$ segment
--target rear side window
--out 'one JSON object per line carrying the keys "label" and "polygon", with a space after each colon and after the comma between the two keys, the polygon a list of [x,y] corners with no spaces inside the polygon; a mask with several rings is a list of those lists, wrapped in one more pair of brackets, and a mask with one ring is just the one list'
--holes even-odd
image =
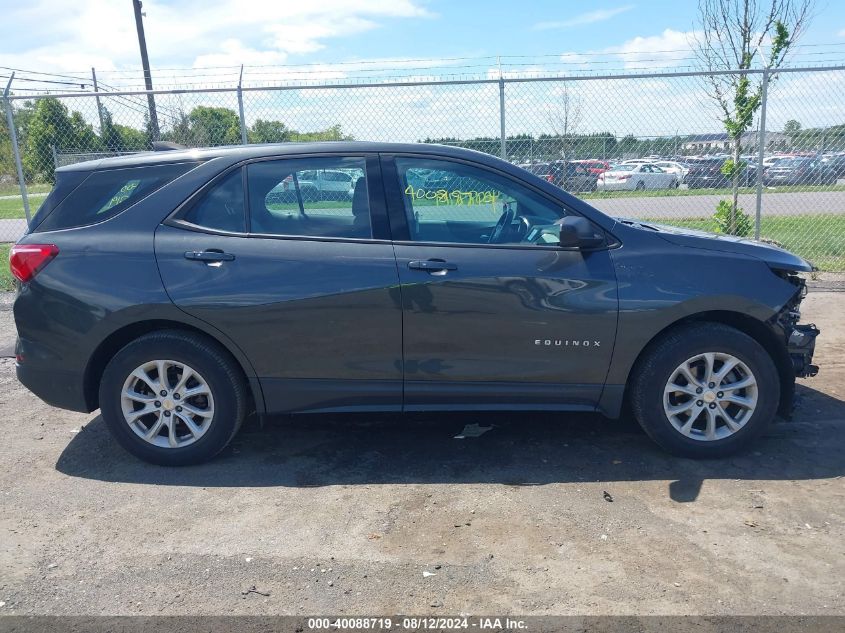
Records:
{"label": "rear side window", "polygon": [[[196,167],[197,163],[186,163],[97,171],[91,173],[56,206],[44,218],[38,227],[40,231],[56,230],[88,225],[103,221],[116,215],[186,172]],[[43,213],[39,208],[38,216]]]}
{"label": "rear side window", "polygon": [[249,202],[250,232],[254,234],[294,236],[324,238],[372,238],[366,176],[365,159],[353,157],[315,157],[311,158],[289,158],[256,162],[247,166]]}
{"label": "rear side window", "polygon": [[32,228],[36,229],[41,223],[47,217],[63,202],[65,198],[81,184],[91,173],[83,171],[68,171],[66,172],[57,172],[55,185],[49,194],[44,200],[33,217],[31,223]]}
{"label": "rear side window", "polygon": [[241,233],[246,232],[245,219],[245,202],[242,171],[239,167],[214,184],[188,212],[184,217],[184,220],[196,225],[216,230]]}

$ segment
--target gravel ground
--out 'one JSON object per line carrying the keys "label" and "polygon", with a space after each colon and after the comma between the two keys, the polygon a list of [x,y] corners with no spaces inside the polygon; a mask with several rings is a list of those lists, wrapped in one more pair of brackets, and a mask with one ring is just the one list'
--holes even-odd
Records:
{"label": "gravel ground", "polygon": [[[845,614],[845,325],[845,293],[811,292],[803,312],[823,329],[816,357],[822,373],[800,384],[801,403],[793,422],[776,424],[752,453],[730,459],[698,462],[670,457],[657,450],[631,421],[612,422],[591,415],[312,416],[278,420],[262,430],[250,423],[227,451],[213,463],[180,470],[144,465],[118,449],[98,416],[62,412],[40,402],[16,382],[12,358],[0,360],[0,560],[0,614],[391,614],[395,613],[640,614]],[[13,338],[8,299],[0,300],[0,344]],[[495,425],[480,437],[454,440],[465,424]],[[268,596],[243,592],[253,585]]]}

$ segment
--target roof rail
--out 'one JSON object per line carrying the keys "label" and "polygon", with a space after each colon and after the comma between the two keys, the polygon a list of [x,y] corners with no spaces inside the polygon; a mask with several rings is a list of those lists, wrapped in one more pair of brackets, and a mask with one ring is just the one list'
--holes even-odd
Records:
{"label": "roof rail", "polygon": [[153,151],[169,151],[189,149],[185,146],[177,143],[166,141],[153,141],[152,144]]}

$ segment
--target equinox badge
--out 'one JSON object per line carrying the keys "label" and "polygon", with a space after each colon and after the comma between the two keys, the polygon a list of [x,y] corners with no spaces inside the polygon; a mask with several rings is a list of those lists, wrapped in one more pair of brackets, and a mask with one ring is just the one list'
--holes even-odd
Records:
{"label": "equinox badge", "polygon": [[580,340],[558,339],[535,339],[534,344],[538,346],[576,347],[600,347],[601,342],[596,340]]}

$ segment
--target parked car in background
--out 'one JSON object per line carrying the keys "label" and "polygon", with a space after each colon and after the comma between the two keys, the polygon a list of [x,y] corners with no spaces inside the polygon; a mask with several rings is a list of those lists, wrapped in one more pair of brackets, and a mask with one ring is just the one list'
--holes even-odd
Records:
{"label": "parked car in background", "polygon": [[[715,157],[694,157],[687,160],[688,171],[685,177],[684,181],[690,189],[705,188],[726,188],[731,186],[731,180],[721,171],[727,159],[723,156]],[[752,165],[747,164],[740,177],[740,186],[747,186],[754,182],[754,170]]]}
{"label": "parked car in background", "polygon": [[[156,464],[183,465],[211,459],[229,444],[250,412],[263,416],[300,412],[511,411],[599,412],[618,419],[626,402],[648,435],[667,450],[681,455],[714,458],[743,449],[765,432],[776,415],[791,411],[796,376],[812,376],[817,327],[798,323],[809,262],[768,244],[608,217],[583,201],[505,161],[483,153],[439,145],[335,142],[272,144],[151,152],[81,163],[56,169],[56,184],[9,255],[17,287],[13,310],[17,328],[16,373],[24,385],[52,406],[88,413],[98,409],[117,442],[135,456]],[[315,169],[359,174],[351,200],[330,207],[303,199],[303,188],[294,187],[295,202],[279,210],[267,197],[285,178]],[[443,202],[410,187],[423,174],[430,181],[473,183],[473,190],[449,191]],[[674,177],[651,166],[630,166],[631,175]],[[74,459],[104,459],[88,449]],[[17,425],[24,434],[35,421],[23,419]]]}
{"label": "parked car in background", "polygon": [[840,154],[836,155],[830,155],[822,157],[821,160],[828,168],[832,170],[837,180],[841,179],[845,179],[845,154]]}
{"label": "parked car in background", "polygon": [[558,186],[569,192],[590,192],[596,190],[598,175],[590,170],[587,166],[571,161],[554,161],[558,171]]}
{"label": "parked car in background", "polygon": [[667,172],[652,164],[638,164],[624,163],[600,175],[597,182],[597,190],[602,191],[629,190],[649,190],[674,188],[678,187],[680,182],[678,176]]}
{"label": "parked car in background", "polygon": [[611,164],[607,160],[585,159],[571,161],[572,163],[583,166],[589,172],[597,176],[611,168]]}
{"label": "parked car in background", "polygon": [[689,171],[689,167],[681,162],[673,161],[657,161],[652,164],[657,166],[668,173],[674,174],[678,179],[680,183],[683,183],[686,176]]}
{"label": "parked car in background", "polygon": [[774,165],[765,170],[763,174],[763,183],[767,186],[812,185],[831,185],[836,183],[837,177],[835,170],[828,164],[817,158],[803,158],[797,157],[779,161]]}
{"label": "parked car in background", "polygon": [[[764,170],[768,168],[773,166],[780,161],[790,159],[796,157],[792,155],[771,155],[769,156],[765,156],[763,162],[763,166]],[[750,161],[756,164],[756,159],[755,161]]]}
{"label": "parked car in background", "polygon": [[546,162],[521,165],[519,166],[568,192],[587,192],[596,190],[597,175],[593,174],[584,166],[573,161],[561,161]]}
{"label": "parked car in background", "polygon": [[296,194],[295,188],[298,186],[303,198],[307,200],[348,200],[352,198],[356,181],[359,175],[339,170],[308,170],[298,174],[295,182],[292,175],[280,183],[270,193],[273,198],[277,198],[279,202],[286,202],[293,199]]}

